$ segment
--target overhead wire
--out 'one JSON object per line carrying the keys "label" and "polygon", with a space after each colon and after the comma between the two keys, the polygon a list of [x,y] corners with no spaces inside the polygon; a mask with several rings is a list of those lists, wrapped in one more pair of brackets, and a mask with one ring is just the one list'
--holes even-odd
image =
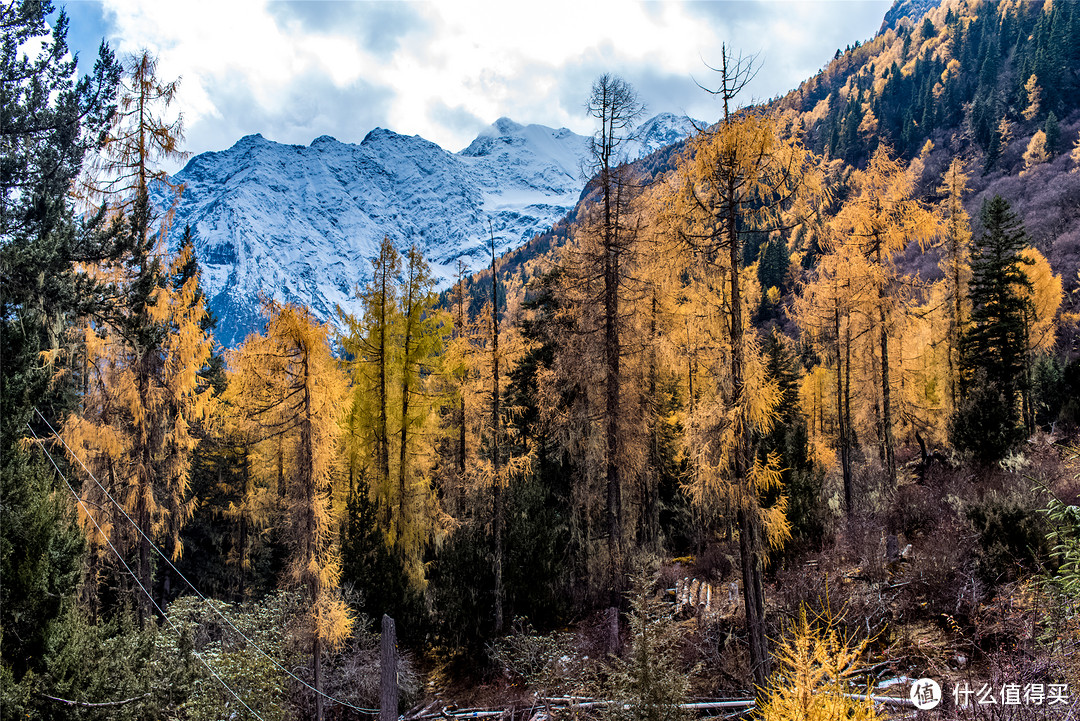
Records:
{"label": "overhead wire", "polygon": [[[82,506],[87,516],[125,569],[132,577],[139,589],[143,592],[154,607],[178,636],[182,638],[182,632],[158,604],[116,548],[109,537],[100,526],[94,516],[70,483],[32,427],[27,423],[27,427],[75,499],[76,503]],[[194,655],[210,673],[247,711],[259,721],[263,721],[262,717],[243,700],[240,696],[215,670],[202,656],[199,652],[192,650]]]}
{"label": "overhead wire", "polygon": [[313,686],[282,665],[242,631],[205,596],[198,589],[173,563],[168,557],[152,540],[100,482],[40,411],[35,407],[37,415],[95,483],[147,543],[165,562],[170,568],[195,594],[203,602],[228,626],[278,669],[326,700],[365,714],[375,715],[380,713],[378,709],[363,708],[331,696]]}

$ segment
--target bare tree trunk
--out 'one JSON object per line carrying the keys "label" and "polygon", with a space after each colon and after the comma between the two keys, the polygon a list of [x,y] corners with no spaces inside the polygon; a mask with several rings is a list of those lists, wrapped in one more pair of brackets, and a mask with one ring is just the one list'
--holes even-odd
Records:
{"label": "bare tree trunk", "polygon": [[606,74],[594,81],[588,105],[589,112],[600,121],[600,129],[594,136],[591,147],[594,169],[599,172],[602,197],[601,226],[604,334],[603,341],[603,357],[605,381],[604,433],[606,458],[605,477],[607,488],[606,520],[611,581],[611,605],[618,606],[622,599],[622,529],[623,517],[619,468],[620,455],[618,430],[621,392],[620,359],[621,350],[618,319],[619,299],[621,239],[619,235],[619,213],[622,202],[623,185],[613,165],[617,164],[617,148],[626,139],[619,134],[627,131],[643,109],[634,90],[619,78]]}
{"label": "bare tree trunk", "polygon": [[137,503],[136,512],[139,528],[144,530],[142,534],[136,533],[136,540],[139,550],[139,581],[145,592],[138,595],[139,601],[139,623],[141,628],[145,628],[152,615],[151,604],[151,595],[153,591],[151,582],[152,578],[150,552],[150,543],[146,534],[150,531],[150,516],[144,496],[140,493]]}
{"label": "bare tree trunk", "polygon": [[746,614],[751,666],[755,684],[762,689],[766,686],[770,672],[770,660],[765,632],[764,609],[763,573],[761,528],[756,506],[749,508],[741,508],[737,513],[742,564],[742,569],[744,608]]}
{"label": "bare tree trunk", "polygon": [[238,600],[243,600],[246,590],[245,586],[248,548],[249,519],[250,509],[247,505],[251,491],[250,464],[249,451],[245,448],[242,454],[243,492],[242,505],[244,509],[239,515],[239,534],[237,559],[238,563]]}
{"label": "bare tree trunk", "polygon": [[324,717],[324,698],[322,694],[323,689],[322,668],[321,658],[322,650],[322,641],[317,629],[313,641],[313,664],[314,686],[316,690],[315,698],[316,712],[316,721],[323,721]]}

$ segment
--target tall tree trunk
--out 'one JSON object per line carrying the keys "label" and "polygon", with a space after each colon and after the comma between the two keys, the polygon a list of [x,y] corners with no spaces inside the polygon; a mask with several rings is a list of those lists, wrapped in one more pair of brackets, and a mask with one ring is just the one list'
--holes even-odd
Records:
{"label": "tall tree trunk", "polygon": [[660,407],[657,397],[658,392],[656,347],[657,307],[657,298],[655,288],[651,300],[650,331],[651,346],[647,380],[647,405],[648,431],[650,436],[649,455],[649,462],[642,475],[642,544],[653,551],[658,551],[659,533],[659,517],[658,490],[661,459],[659,444]]}
{"label": "tall tree trunk", "polygon": [[[879,340],[881,351],[882,425],[882,440],[884,448],[884,457],[890,488],[895,488],[897,481],[895,453],[895,443],[892,420],[891,401],[890,366],[888,321],[886,307],[887,298],[886,290],[883,286],[878,289],[879,317]],[[883,268],[881,241],[877,241],[876,258],[879,267]]]}
{"label": "tall tree trunk", "polygon": [[402,543],[402,531],[404,527],[406,514],[407,474],[408,464],[407,454],[408,440],[410,388],[409,379],[409,346],[411,342],[411,313],[406,321],[406,330],[404,338],[404,355],[402,373],[401,396],[401,403],[402,417],[401,421],[398,478],[398,498],[397,531],[395,538],[395,544],[400,558],[404,558],[404,547]]}
{"label": "tall tree trunk", "polygon": [[242,451],[243,497],[242,502],[244,509],[240,514],[239,525],[238,558],[238,600],[243,600],[246,590],[245,584],[246,580],[246,568],[248,564],[248,541],[250,508],[248,504],[250,500],[251,488],[250,461],[249,452],[246,448]]}
{"label": "tall tree trunk", "polygon": [[[737,520],[739,531],[746,618],[750,649],[750,659],[756,684],[761,688],[767,684],[770,668],[765,628],[763,582],[763,552],[757,494],[749,477],[751,450],[750,430],[745,418],[740,418],[733,466],[734,482],[740,494]],[[726,225],[729,261],[731,316],[730,322],[731,354],[731,375],[733,391],[733,407],[743,414],[745,379],[741,294],[739,273],[741,262],[741,245],[737,227],[738,216],[736,178],[728,176]]]}
{"label": "tall tree trunk", "polygon": [[388,392],[388,360],[387,356],[388,290],[388,280],[387,276],[389,259],[380,257],[380,286],[378,344],[378,390],[379,414],[377,436],[377,449],[380,479],[380,484],[385,484],[384,488],[387,495],[387,502],[383,510],[384,518],[384,528],[390,528],[391,505],[389,501],[390,484],[389,451],[388,408],[389,403]]}
{"label": "tall tree trunk", "polygon": [[137,504],[136,515],[142,534],[136,533],[136,540],[139,550],[139,581],[143,588],[144,592],[139,594],[139,625],[144,628],[152,615],[151,605],[152,583],[151,559],[150,554],[150,543],[147,536],[151,522],[150,515],[143,497],[141,493]]}
{"label": "tall tree trunk", "polygon": [[296,493],[302,509],[298,525],[296,542],[299,547],[299,557],[305,560],[304,573],[311,607],[313,635],[312,646],[312,666],[316,698],[316,721],[323,721],[324,715],[322,688],[322,646],[321,631],[314,613],[321,591],[319,575],[309,570],[319,556],[319,544],[315,509],[316,501],[314,432],[312,425],[313,411],[311,393],[311,369],[305,356],[301,362],[299,377],[303,385],[302,409],[299,426],[298,451],[298,473]]}
{"label": "tall tree trunk", "polygon": [[[457,460],[459,476],[463,478],[466,470],[466,455],[467,451],[466,436],[466,403],[463,379],[457,412],[458,436],[458,447]],[[465,313],[464,306],[465,294],[463,261],[459,260],[459,276],[457,288],[457,312],[454,332],[456,338],[464,339],[465,333]]]}
{"label": "tall tree trunk", "polygon": [[324,717],[324,698],[322,694],[323,689],[322,666],[321,660],[322,648],[322,640],[317,630],[313,640],[313,666],[314,686],[316,690],[315,698],[316,712],[316,721],[323,721]]}
{"label": "tall tree trunk", "polygon": [[948,366],[950,399],[950,410],[955,412],[958,402],[958,355],[962,325],[962,299],[960,289],[960,283],[961,269],[959,259],[960,252],[958,239],[954,237],[950,246],[953,257],[952,271],[953,293],[953,299],[952,316],[949,331]]}
{"label": "tall tree trunk", "polygon": [[491,243],[492,265],[492,371],[493,375],[492,412],[493,515],[495,598],[494,620],[496,633],[501,633],[504,624],[503,613],[504,596],[503,579],[503,500],[500,461],[500,398],[501,390],[500,386],[498,341],[499,337],[498,296],[498,286],[494,239],[492,234]]}
{"label": "tall tree trunk", "polygon": [[750,503],[743,503],[737,513],[742,571],[744,606],[747,622],[750,658],[755,685],[763,689],[768,682],[770,667],[770,660],[765,632],[763,576],[763,555],[760,550],[763,544],[759,518],[755,500]]}
{"label": "tall tree trunk", "polygon": [[607,491],[608,543],[612,577],[612,606],[617,606],[621,600],[622,578],[621,540],[622,526],[621,482],[619,472],[618,424],[620,409],[620,342],[618,324],[619,244],[617,222],[612,201],[612,180],[610,171],[605,167],[601,179],[605,183],[603,240],[604,248],[604,304],[605,422],[606,469]]}
{"label": "tall tree trunk", "polygon": [[384,614],[382,618],[380,646],[380,706],[379,721],[395,721],[399,718],[398,709],[399,702],[398,671],[398,660],[396,642],[396,631],[394,619]]}
{"label": "tall tree trunk", "polygon": [[839,299],[834,301],[834,329],[836,341],[836,402],[838,429],[838,439],[840,450],[845,501],[845,512],[850,520],[854,509],[850,453],[847,428],[849,420],[845,417],[844,396],[843,391],[844,365],[842,356],[841,319],[840,321]]}

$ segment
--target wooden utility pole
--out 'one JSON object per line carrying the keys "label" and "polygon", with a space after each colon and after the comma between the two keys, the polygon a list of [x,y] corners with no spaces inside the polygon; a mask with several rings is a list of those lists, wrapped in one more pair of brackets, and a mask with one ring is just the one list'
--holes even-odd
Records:
{"label": "wooden utility pole", "polygon": [[384,613],[382,617],[382,629],[380,647],[380,706],[379,721],[397,721],[398,717],[399,692],[398,685],[398,657],[396,643],[395,621]]}

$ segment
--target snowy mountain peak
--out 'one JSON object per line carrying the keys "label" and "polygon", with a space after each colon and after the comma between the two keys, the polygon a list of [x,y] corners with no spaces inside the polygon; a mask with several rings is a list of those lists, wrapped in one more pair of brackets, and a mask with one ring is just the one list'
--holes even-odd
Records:
{"label": "snowy mountain peak", "polygon": [[379,127],[377,127],[370,130],[361,142],[361,145],[378,142],[381,140],[403,137],[393,131]]}
{"label": "snowy mountain peak", "polygon": [[676,115],[672,113],[661,113],[647,120],[637,127],[632,140],[627,146],[627,157],[632,160],[640,158],[692,135],[695,131],[695,126],[703,127],[703,123],[691,119],[684,115]]}
{"label": "snowy mountain peak", "polygon": [[[305,147],[275,143],[257,134],[247,136],[225,151],[199,154],[175,178],[186,185],[173,227],[191,226],[209,306],[219,319],[218,339],[232,346],[260,327],[258,294],[308,305],[321,319],[333,319],[337,305],[355,313],[359,308],[353,290],[369,278],[370,262],[385,235],[403,249],[416,242],[444,287],[453,279],[458,258],[476,258],[473,268],[486,262],[489,218],[495,232],[497,253],[515,247],[549,228],[575,205],[585,182],[579,167],[588,150],[588,139],[567,130],[518,123],[501,117],[458,154],[451,153],[419,136],[405,136],[380,127],[370,131],[359,145],[344,143],[324,134]],[[666,136],[658,130],[650,133],[653,140]]]}
{"label": "snowy mountain peak", "polygon": [[521,130],[524,127],[507,117],[501,117],[490,126],[490,130],[494,130],[498,135],[507,135]]}
{"label": "snowy mountain peak", "polygon": [[259,133],[254,133],[242,137],[233,147],[247,147],[265,144],[269,142]]}

